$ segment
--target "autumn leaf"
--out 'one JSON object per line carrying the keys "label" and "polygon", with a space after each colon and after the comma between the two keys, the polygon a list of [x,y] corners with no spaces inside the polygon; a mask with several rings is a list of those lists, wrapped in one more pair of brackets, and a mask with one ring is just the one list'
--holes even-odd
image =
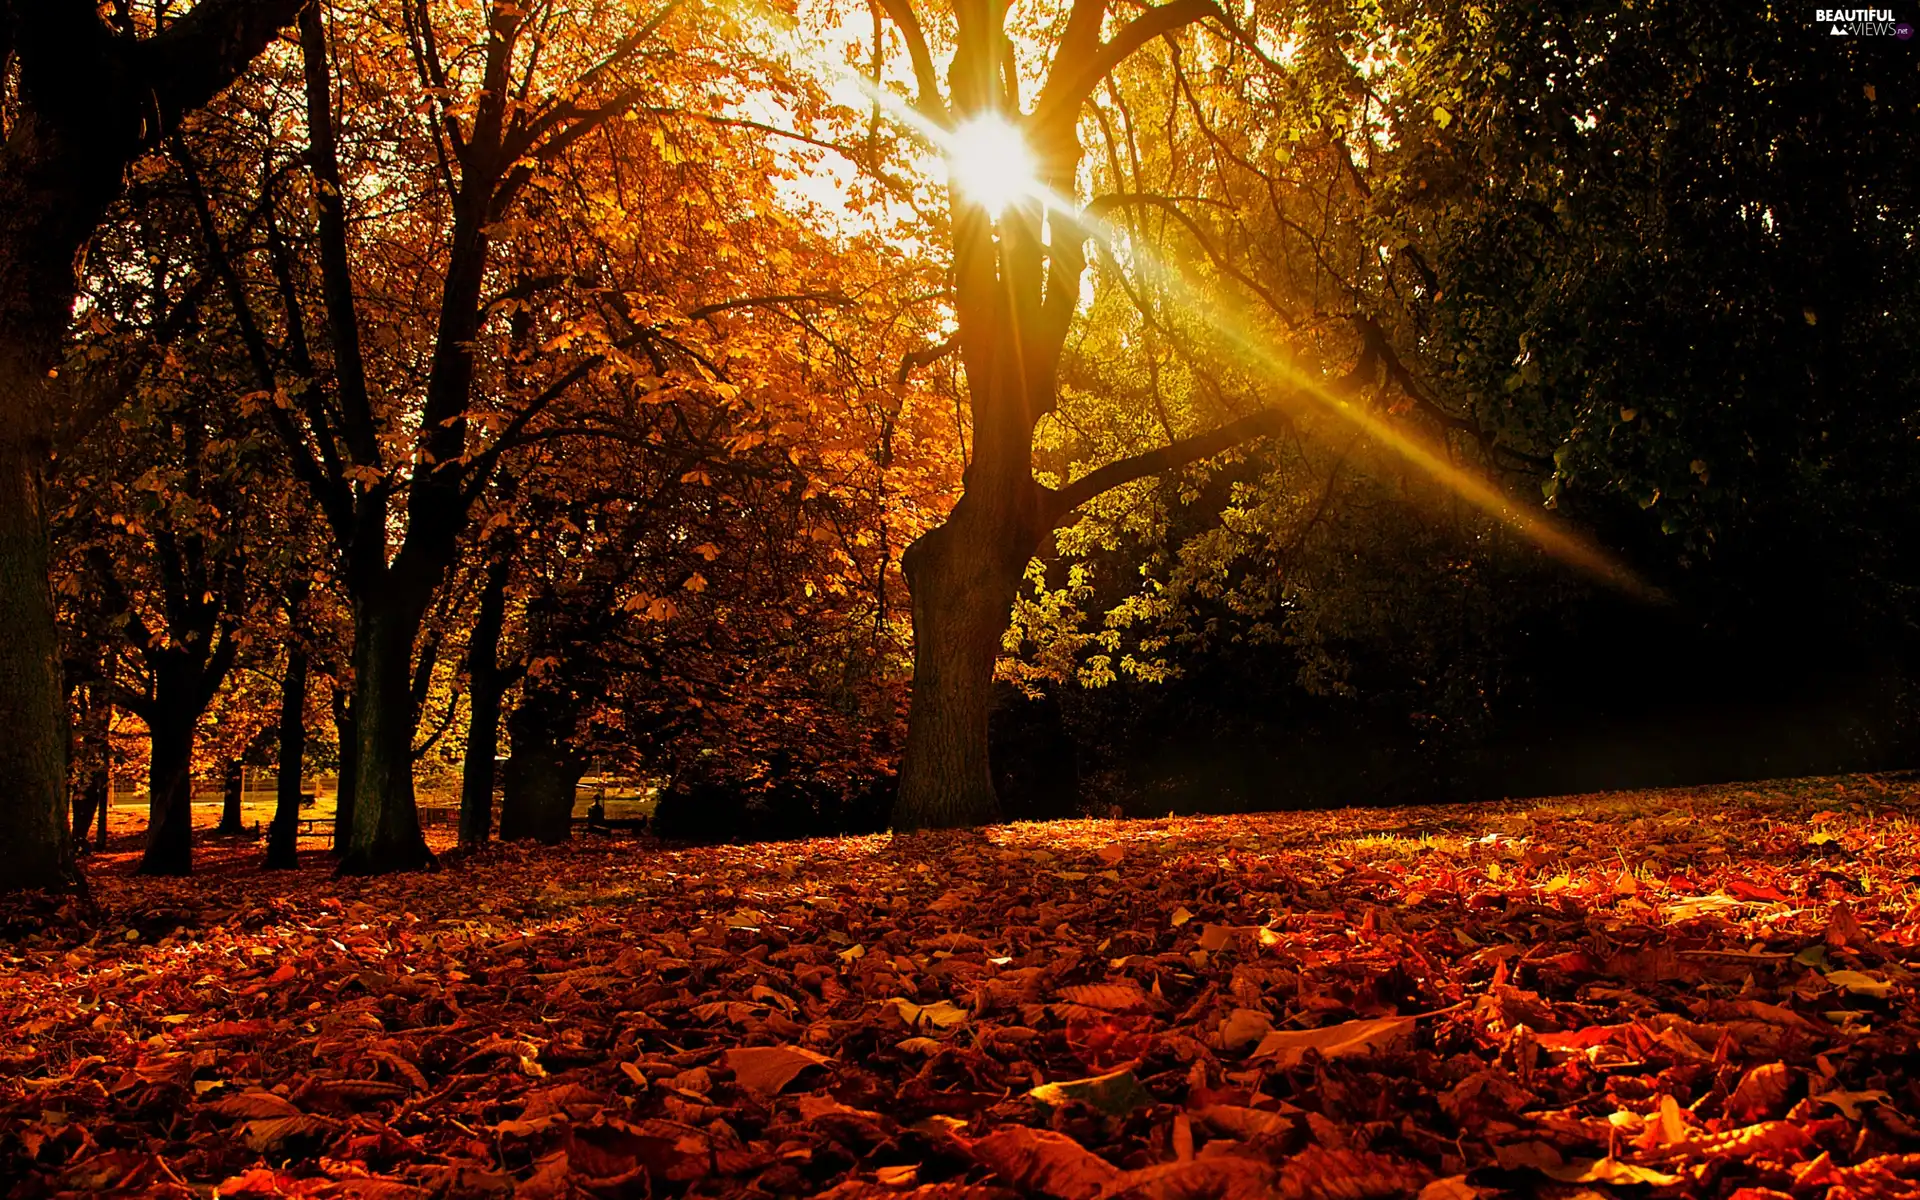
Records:
{"label": "autumn leaf", "polygon": [[1019,1189],[1062,1200],[1094,1200],[1122,1178],[1122,1172],[1065,1135],[1051,1131],[1010,1126],[969,1144],[968,1149],[977,1161]]}
{"label": "autumn leaf", "polygon": [[1217,1046],[1227,1050],[1238,1050],[1259,1042],[1272,1032],[1272,1020],[1264,1012],[1237,1007],[1222,1020],[1217,1035]]}
{"label": "autumn leaf", "polygon": [[970,1015],[968,1011],[944,1000],[922,1005],[896,996],[886,1002],[901,1022],[911,1029],[926,1027],[945,1029],[964,1023]]}
{"label": "autumn leaf", "polygon": [[1071,986],[1060,989],[1058,994],[1063,1001],[1114,1012],[1146,1012],[1163,1010],[1167,1005],[1144,991],[1137,983],[1128,982],[1117,984],[1095,984]]}
{"label": "autumn leaf", "polygon": [[313,1115],[299,1114],[248,1121],[240,1127],[241,1138],[252,1149],[266,1153],[279,1152],[292,1142],[321,1138],[332,1132],[335,1127],[334,1123],[326,1118]]}
{"label": "autumn leaf", "polygon": [[1080,1080],[1053,1082],[1034,1087],[1028,1095],[1044,1108],[1057,1108],[1073,1102],[1079,1102],[1116,1116],[1121,1116],[1152,1103],[1152,1098],[1129,1069]]}
{"label": "autumn leaf", "polygon": [[1540,1167],[1544,1174],[1566,1183],[1602,1183],[1616,1185],[1647,1184],[1657,1186],[1667,1186],[1679,1182],[1680,1177],[1649,1168],[1621,1162],[1610,1157],[1597,1160],[1572,1160],[1560,1166]]}
{"label": "autumn leaf", "polygon": [[726,1063],[742,1086],[757,1093],[770,1096],[783,1090],[792,1080],[809,1067],[826,1065],[833,1061],[827,1056],[795,1046],[769,1046],[765,1047],[738,1047],[727,1050],[724,1056]]}
{"label": "autumn leaf", "polygon": [[1828,983],[1845,989],[1850,993],[1867,996],[1874,999],[1884,999],[1889,995],[1892,985],[1888,982],[1862,972],[1850,970],[1837,970],[1828,973],[1825,978]]}
{"label": "autumn leaf", "polygon": [[1791,1076],[1789,1069],[1784,1063],[1769,1063],[1752,1068],[1742,1076],[1727,1101],[1728,1114],[1744,1121],[1751,1121],[1774,1115],[1783,1110]]}
{"label": "autumn leaf", "polygon": [[1401,1046],[1413,1037],[1416,1022],[1410,1017],[1394,1017],[1349,1022],[1310,1030],[1276,1030],[1263,1037],[1254,1052],[1255,1059],[1272,1058],[1274,1067],[1282,1069],[1297,1065],[1309,1050],[1318,1051],[1323,1058],[1332,1059],[1381,1053]]}
{"label": "autumn leaf", "polygon": [[1858,1091],[1838,1090],[1820,1093],[1810,1097],[1814,1102],[1831,1105],[1841,1110],[1849,1120],[1860,1120],[1862,1106],[1868,1104],[1889,1104],[1892,1098],[1885,1090],[1869,1089]]}
{"label": "autumn leaf", "polygon": [[286,1098],[270,1092],[252,1091],[220,1098],[206,1103],[206,1110],[227,1118],[243,1120],[265,1119],[298,1116],[302,1111]]}

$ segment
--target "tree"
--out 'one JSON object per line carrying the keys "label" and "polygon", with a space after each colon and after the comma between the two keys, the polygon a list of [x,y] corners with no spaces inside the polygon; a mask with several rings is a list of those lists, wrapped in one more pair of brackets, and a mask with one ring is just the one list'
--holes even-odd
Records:
{"label": "tree", "polygon": [[[130,683],[123,678],[116,701],[145,722],[152,740],[149,839],[140,869],[149,874],[187,874],[191,868],[191,793],[197,731],[251,636],[260,588],[253,575],[265,558],[266,525],[254,493],[262,467],[262,444],[235,415],[226,420],[201,385],[220,376],[219,362],[194,354],[148,380],[129,404],[66,463],[54,494],[61,497],[60,544],[75,564],[76,583],[97,597],[101,614],[118,628],[137,667]],[[259,728],[228,745],[234,772],[266,729]]]}
{"label": "tree", "polygon": [[1079,130],[1082,107],[1109,72],[1145,45],[1221,13],[1209,0],[1181,0],[1147,9],[1105,36],[1106,0],[1076,0],[1065,20],[1031,111],[1023,111],[1019,60],[1004,28],[1008,7],[997,0],[964,0],[955,7],[954,49],[944,99],[921,20],[909,0],[886,0],[882,5],[907,42],[917,94],[911,107],[949,136],[979,129],[1016,128],[1034,156],[1033,188],[996,213],[957,170],[949,185],[950,240],[957,351],[966,369],[972,443],[962,494],[945,521],[910,545],[902,561],[913,599],[915,642],[913,700],[895,824],[903,829],[990,821],[998,810],[988,761],[987,722],[994,664],[1026,564],[1045,536],[1086,501],[1123,483],[1207,457],[1274,428],[1272,414],[1259,412],[1103,466],[1055,489],[1034,477],[1035,425],[1055,409],[1060,355],[1079,304],[1089,227],[1071,210],[1082,156]]}
{"label": "tree", "polygon": [[[353,803],[343,816],[344,871],[369,872],[418,867],[430,858],[419,830],[412,788],[414,648],[424,619],[458,558],[471,509],[508,452],[538,430],[546,412],[595,372],[635,370],[629,351],[671,335],[635,300],[649,292],[646,265],[582,260],[564,235],[541,224],[612,215],[559,202],[568,188],[584,184],[604,194],[618,185],[575,170],[591,148],[611,140],[629,155],[655,127],[622,120],[736,73],[744,58],[717,28],[677,35],[678,56],[655,55],[678,5],[669,4],[646,19],[610,23],[550,7],[497,5],[480,15],[409,5],[395,24],[380,7],[306,11],[300,25],[307,178],[262,187],[278,209],[262,252],[223,252],[228,290],[247,308],[272,295],[277,311],[250,319],[263,390],[286,399],[269,410],[335,540],[354,617],[351,717]],[[408,202],[384,219],[353,224],[348,210],[357,189],[395,179],[396,163]],[[417,270],[396,271],[398,261],[431,262],[436,288],[423,297]],[[274,282],[255,288],[246,277],[264,259]],[[394,330],[395,339],[364,336],[373,327]],[[318,217],[303,229],[305,199]]]}
{"label": "tree", "polygon": [[67,826],[64,696],[49,585],[46,504],[47,470],[61,426],[83,426],[98,414],[71,411],[75,396],[56,375],[87,245],[121,190],[126,169],[230,83],[300,8],[303,0],[206,0],[162,26],[125,8],[114,25],[86,0],[12,0],[0,7],[0,71],[10,98],[0,109],[0,611],[0,722],[10,733],[0,744],[0,840],[10,847],[0,889],[74,886],[78,881]]}

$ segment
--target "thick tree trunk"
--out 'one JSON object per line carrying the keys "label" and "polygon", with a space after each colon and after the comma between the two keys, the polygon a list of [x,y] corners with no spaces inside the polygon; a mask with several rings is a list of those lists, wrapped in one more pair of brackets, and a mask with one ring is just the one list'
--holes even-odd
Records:
{"label": "thick tree trunk", "polygon": [[180,710],[156,705],[150,721],[150,814],[146,848],[139,868],[140,874],[182,876],[192,873],[192,818],[191,807],[192,763],[197,715],[185,716]]}
{"label": "thick tree trunk", "polygon": [[304,719],[307,693],[308,657],[304,651],[290,647],[283,683],[279,727],[278,776],[275,815],[269,831],[266,865],[269,869],[292,869],[298,866],[297,844],[301,808],[305,745]]}
{"label": "thick tree trunk", "polygon": [[48,548],[44,508],[46,445],[20,426],[27,415],[17,410],[41,403],[25,376],[28,366],[16,348],[0,345],[0,632],[0,799],[0,892],[28,888],[63,889],[79,885],[67,824],[67,738],[65,693],[62,685],[58,640],[48,580]]}
{"label": "thick tree trunk", "polygon": [[512,561],[504,554],[490,563],[467,653],[471,713],[463,763],[459,839],[462,846],[477,847],[485,845],[490,838],[501,701],[506,683],[496,658],[504,621],[506,589]]}
{"label": "thick tree trunk", "polygon": [[246,832],[242,818],[242,806],[245,775],[245,766],[237,759],[226,766],[223,777],[223,802],[221,819],[214,832],[218,836],[241,836]]}
{"label": "thick tree trunk", "polygon": [[9,129],[0,151],[0,632],[0,846],[0,889],[80,887],[68,826],[65,707],[58,666],[58,641],[48,586],[44,496],[57,404],[50,384],[78,286],[82,252],[123,183],[125,169],[158,130],[172,131],[184,113],[200,107],[262,51],[298,0],[272,1],[195,10],[134,51],[104,24],[94,6],[65,3],[13,4],[3,20],[12,76]]}
{"label": "thick tree trunk", "polygon": [[972,492],[960,501],[946,523],[919,538],[902,557],[912,598],[915,658],[907,744],[893,818],[897,829],[946,828],[991,823],[1000,813],[989,762],[988,725],[994,667],[1022,575],[1034,546],[1038,492],[1033,490],[1031,503],[996,509],[978,501]]}
{"label": "thick tree trunk", "polygon": [[585,766],[557,734],[560,718],[536,697],[517,708],[509,722],[513,753],[505,766],[500,835],[503,840],[533,838],[547,844],[561,844],[569,839],[577,785]]}
{"label": "thick tree trunk", "polygon": [[348,874],[375,874],[424,868],[435,861],[420,830],[412,776],[412,741],[416,722],[412,696],[412,651],[423,608],[389,592],[376,597],[358,597],[355,602],[354,691],[353,705],[357,748],[351,839],[339,870]]}

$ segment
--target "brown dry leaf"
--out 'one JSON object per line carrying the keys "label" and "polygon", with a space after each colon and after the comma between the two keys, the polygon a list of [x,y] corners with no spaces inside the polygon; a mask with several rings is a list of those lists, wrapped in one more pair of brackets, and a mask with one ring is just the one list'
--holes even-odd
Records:
{"label": "brown dry leaf", "polygon": [[1121,1171],[1061,1133],[1017,1126],[1006,1128],[971,1143],[968,1149],[977,1161],[1019,1189],[1063,1200],[1092,1200],[1105,1192],[1123,1176]]}
{"label": "brown dry leaf", "polygon": [[725,1061],[734,1074],[737,1082],[749,1090],[767,1096],[777,1094],[805,1069],[815,1066],[823,1066],[833,1061],[830,1057],[800,1047],[783,1045],[766,1047],[737,1047],[725,1051]]}
{"label": "brown dry leaf", "polygon": [[1750,1122],[1778,1115],[1786,1108],[1786,1097],[1791,1079],[1790,1069],[1784,1064],[1776,1062],[1754,1067],[1744,1074],[1729,1097],[1727,1107],[1729,1115],[1738,1120]]}
{"label": "brown dry leaf", "polygon": [[1812,1101],[1831,1105],[1839,1109],[1850,1120],[1860,1120],[1862,1104],[1890,1104],[1891,1098],[1887,1091],[1876,1089],[1859,1091],[1830,1091],[1811,1096]]}
{"label": "brown dry leaf", "polygon": [[945,1029],[964,1023],[971,1015],[968,1010],[959,1007],[946,1000],[923,1005],[903,998],[895,997],[886,1002],[900,1021],[910,1029],[934,1028]]}
{"label": "brown dry leaf", "polygon": [[1552,1178],[1569,1183],[1601,1183],[1613,1185],[1651,1184],[1657,1186],[1666,1186],[1678,1183],[1681,1177],[1649,1168],[1627,1163],[1609,1157],[1596,1160],[1572,1160],[1562,1165],[1538,1168]]}
{"label": "brown dry leaf", "polygon": [[1414,1163],[1388,1155],[1368,1151],[1310,1146],[1282,1164],[1277,1192],[1288,1200],[1372,1200],[1417,1192],[1433,1177],[1431,1172]]}
{"label": "brown dry leaf", "polygon": [[255,1091],[228,1096],[206,1103],[205,1108],[216,1115],[238,1120],[269,1119],[301,1115],[302,1110],[284,1097],[270,1092]]}
{"label": "brown dry leaf", "polygon": [[1206,1128],[1216,1133],[1242,1139],[1283,1133],[1292,1128],[1293,1122],[1288,1118],[1273,1112],[1241,1106],[1216,1104],[1204,1107],[1195,1114]]}
{"label": "brown dry leaf", "polygon": [[335,1128],[334,1121],[315,1115],[302,1114],[249,1121],[240,1127],[241,1140],[252,1149],[265,1153],[279,1152],[292,1142],[325,1136]]}
{"label": "brown dry leaf", "polygon": [[1324,1058],[1333,1059],[1386,1052],[1410,1042],[1415,1030],[1415,1020],[1409,1016],[1354,1021],[1310,1030],[1277,1030],[1266,1035],[1253,1053],[1255,1058],[1273,1058],[1275,1068],[1283,1069],[1299,1064],[1309,1050],[1318,1051]]}
{"label": "brown dry leaf", "polygon": [[1100,1196],[1100,1200],[1269,1200],[1278,1195],[1278,1173],[1269,1165],[1256,1159],[1222,1155],[1153,1166],[1129,1173]]}
{"label": "brown dry leaf", "polygon": [[1167,1006],[1145,991],[1135,982],[1067,986],[1059,990],[1059,996],[1064,1002],[1115,1012],[1145,1012],[1162,1010]]}
{"label": "brown dry leaf", "polygon": [[1240,1050],[1251,1044],[1257,1043],[1272,1032],[1272,1021],[1264,1012],[1237,1007],[1227,1017],[1222,1019],[1217,1035],[1217,1044],[1220,1048],[1231,1051]]}

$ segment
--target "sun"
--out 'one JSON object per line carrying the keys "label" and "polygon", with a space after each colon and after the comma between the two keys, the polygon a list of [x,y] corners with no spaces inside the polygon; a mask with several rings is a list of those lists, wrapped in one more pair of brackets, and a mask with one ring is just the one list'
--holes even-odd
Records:
{"label": "sun", "polygon": [[1016,127],[997,115],[977,117],[956,129],[948,142],[946,156],[949,178],[962,193],[997,217],[1010,204],[1042,194],[1034,156]]}

